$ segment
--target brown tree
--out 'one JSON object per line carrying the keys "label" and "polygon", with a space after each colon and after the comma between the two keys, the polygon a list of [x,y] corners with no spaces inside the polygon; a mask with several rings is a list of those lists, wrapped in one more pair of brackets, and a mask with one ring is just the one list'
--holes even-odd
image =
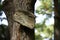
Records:
{"label": "brown tree", "polygon": [[34,5],[36,1],[37,0],[5,0],[3,4],[3,9],[7,16],[9,25],[8,28],[9,30],[10,36],[11,37],[7,36],[8,39],[8,37],[11,38],[6,40],[35,40],[34,33],[34,25],[35,19],[34,21],[35,17],[33,14],[34,12]]}
{"label": "brown tree", "polygon": [[54,0],[54,4],[55,14],[54,20],[55,18],[54,30],[54,40],[60,40],[60,21],[59,23],[60,19],[60,1],[58,0]]}

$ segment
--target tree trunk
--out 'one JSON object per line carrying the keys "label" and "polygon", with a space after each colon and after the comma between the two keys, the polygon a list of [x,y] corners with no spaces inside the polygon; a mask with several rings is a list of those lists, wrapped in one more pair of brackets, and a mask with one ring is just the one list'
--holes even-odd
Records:
{"label": "tree trunk", "polygon": [[55,17],[54,17],[55,19],[54,30],[55,28],[54,33],[54,40],[60,40],[60,21],[59,23],[60,19],[60,5],[59,0],[54,0],[54,5],[55,9],[54,7],[55,11]]}
{"label": "tree trunk", "polygon": [[[14,22],[14,18],[13,15],[17,12],[15,11],[19,12],[19,10],[22,11],[20,10],[24,11],[22,10],[34,13],[34,5],[36,0],[5,0],[3,5],[3,9],[5,12],[7,16],[9,25],[8,28],[9,26],[10,35],[10,39],[8,40],[35,40],[34,33],[34,28],[32,29],[27,28],[27,27],[22,25],[19,23],[15,21]],[[7,36],[7,38],[8,38],[8,37]]]}

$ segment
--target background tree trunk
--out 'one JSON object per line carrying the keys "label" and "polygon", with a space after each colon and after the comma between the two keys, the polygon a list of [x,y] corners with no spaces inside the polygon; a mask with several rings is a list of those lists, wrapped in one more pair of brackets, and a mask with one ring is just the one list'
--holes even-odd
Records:
{"label": "background tree trunk", "polygon": [[[13,16],[16,12],[17,10],[19,13],[19,10],[24,10],[34,13],[34,5],[36,0],[5,0],[4,3],[3,10],[4,10],[6,14],[8,19],[9,24],[8,28],[9,26],[10,35],[10,39],[8,40],[35,40],[34,32],[34,28],[32,29],[30,29],[24,26],[19,24],[18,22],[14,21]],[[7,36],[7,38],[8,38],[8,37]]]}
{"label": "background tree trunk", "polygon": [[54,0],[54,5],[55,9],[54,7],[55,11],[55,18],[54,16],[55,20],[54,29],[55,29],[54,32],[54,40],[60,40],[60,4],[59,0]]}

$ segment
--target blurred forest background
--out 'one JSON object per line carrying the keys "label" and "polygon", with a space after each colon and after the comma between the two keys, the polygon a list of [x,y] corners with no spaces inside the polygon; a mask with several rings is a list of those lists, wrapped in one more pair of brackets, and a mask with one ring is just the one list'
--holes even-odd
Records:
{"label": "blurred forest background", "polygon": [[[36,4],[35,5],[35,13],[36,17],[35,30],[35,40],[54,40],[54,27],[53,29],[54,23],[54,9],[53,11],[54,7],[54,3],[53,0],[37,0]],[[41,18],[38,18],[39,17]]]}

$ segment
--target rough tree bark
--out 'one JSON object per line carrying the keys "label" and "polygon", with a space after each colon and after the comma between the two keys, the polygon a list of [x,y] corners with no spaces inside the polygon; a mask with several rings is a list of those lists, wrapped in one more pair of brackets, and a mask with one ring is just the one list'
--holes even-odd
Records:
{"label": "rough tree bark", "polygon": [[[9,25],[8,28],[9,26],[10,35],[10,39],[8,40],[35,40],[34,33],[34,28],[32,29],[29,28],[20,24],[19,22],[14,21],[14,16],[13,16],[16,12],[23,11],[34,13],[34,5],[36,0],[5,0],[4,3],[3,9],[5,12],[7,16]],[[28,16],[28,13],[27,14]],[[32,14],[32,16],[33,16],[33,15]],[[7,38],[8,38],[8,37],[7,36]]]}
{"label": "rough tree bark", "polygon": [[55,14],[54,20],[55,18],[54,30],[54,40],[60,40],[60,21],[59,23],[60,19],[60,4],[59,0],[54,0],[54,4]]}

